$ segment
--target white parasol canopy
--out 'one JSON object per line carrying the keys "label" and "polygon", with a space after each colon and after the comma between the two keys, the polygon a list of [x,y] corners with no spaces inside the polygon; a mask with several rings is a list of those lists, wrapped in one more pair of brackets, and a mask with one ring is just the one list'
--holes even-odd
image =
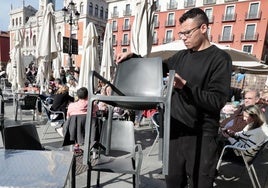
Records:
{"label": "white parasol canopy", "polygon": [[153,39],[154,26],[153,22],[153,18],[155,6],[153,0],[136,0],[136,11],[135,18],[133,23],[133,27],[131,33],[132,37],[131,38],[131,51],[136,54],[138,54],[142,56],[144,56],[148,55],[151,51]]}
{"label": "white parasol canopy", "polygon": [[45,12],[41,29],[41,32],[38,40],[37,47],[37,52],[36,56],[39,63],[39,66],[37,76],[37,84],[40,84],[41,90],[46,90],[48,86],[49,78],[52,72],[51,67],[52,60],[56,58],[58,54],[58,53],[55,30],[55,19],[54,15],[53,4],[49,3]]}
{"label": "white parasol canopy", "polygon": [[12,74],[11,76],[7,76],[11,79],[10,81],[12,84],[12,90],[18,90],[22,88],[24,88],[24,86],[26,78],[26,72],[22,56],[21,48],[23,47],[23,38],[21,33],[20,30],[16,30],[15,36],[14,47],[11,52],[11,58]]}
{"label": "white parasol canopy", "polygon": [[110,23],[107,23],[106,26],[104,38],[103,45],[102,61],[101,64],[100,75],[101,75],[108,80],[111,81],[111,68],[113,65],[113,55],[112,38],[112,28]]}
{"label": "white parasol canopy", "polygon": [[[267,65],[262,64],[259,59],[258,59],[250,54],[233,48],[211,42],[211,44],[216,46],[221,49],[227,52],[231,57],[233,66],[239,67],[252,68],[267,68]],[[150,55],[148,56],[153,57],[158,57],[156,56],[162,57],[163,60],[168,58],[170,57],[180,50],[185,49],[186,49],[186,45],[185,47],[183,40],[175,40],[175,41],[165,44],[157,46],[154,46]]]}
{"label": "white parasol canopy", "polygon": [[87,25],[83,38],[83,50],[81,63],[79,79],[78,83],[78,87],[88,87],[88,74],[90,70],[94,70],[98,72],[99,72],[99,60],[97,57],[97,50],[98,36],[97,31],[95,25],[91,22]]}

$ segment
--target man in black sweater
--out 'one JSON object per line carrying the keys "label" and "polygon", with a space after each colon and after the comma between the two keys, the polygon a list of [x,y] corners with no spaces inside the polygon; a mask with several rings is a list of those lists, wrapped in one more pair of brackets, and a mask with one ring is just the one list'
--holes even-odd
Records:
{"label": "man in black sweater", "polygon": [[[187,48],[178,52],[164,63],[166,70],[176,70],[174,85],[174,93],[172,97],[171,116],[171,122],[169,164],[169,170],[166,179],[167,188],[183,188],[187,186],[193,188],[212,188],[216,173],[216,166],[218,158],[218,153],[217,134],[219,126],[220,111],[228,99],[231,80],[232,64],[230,56],[225,52],[215,46],[210,44],[207,33],[208,27],[208,18],[202,9],[197,8],[193,8],[181,16],[179,37],[183,40]],[[135,56],[132,52],[117,55],[117,63],[123,60]]]}

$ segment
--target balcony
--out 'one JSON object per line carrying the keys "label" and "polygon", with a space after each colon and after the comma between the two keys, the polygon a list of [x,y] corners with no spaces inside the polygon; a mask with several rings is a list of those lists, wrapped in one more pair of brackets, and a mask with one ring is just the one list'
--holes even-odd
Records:
{"label": "balcony", "polygon": [[167,3],[167,10],[177,9],[178,5],[177,2],[172,2],[174,3]]}
{"label": "balcony", "polygon": [[159,28],[160,22],[158,21],[157,23],[155,20],[154,24],[154,28]]}
{"label": "balcony", "polygon": [[111,13],[111,18],[117,18],[119,16],[119,12],[117,11],[115,11]]}
{"label": "balcony", "polygon": [[157,45],[159,41],[159,39],[153,39],[153,43],[151,44],[156,45]]}
{"label": "balcony", "polygon": [[245,20],[260,20],[261,18],[262,12],[260,11],[256,13],[248,13],[248,11],[245,15]]}
{"label": "balcony", "polygon": [[168,37],[163,39],[163,44],[164,44],[174,41],[176,39],[173,37]]}
{"label": "balcony", "polygon": [[223,43],[224,42],[233,42],[234,38],[234,35],[227,35],[229,36],[225,35],[219,35],[218,41]]}
{"label": "balcony", "polygon": [[222,17],[222,22],[232,22],[236,21],[237,14],[235,13],[233,14],[224,14]]}
{"label": "balcony", "polygon": [[225,3],[231,2],[235,2],[239,0],[224,0]]}
{"label": "balcony", "polygon": [[253,34],[241,34],[241,41],[243,42],[247,41],[245,42],[253,42],[258,40],[259,33],[255,33]]}
{"label": "balcony", "polygon": [[123,32],[124,31],[127,31],[131,29],[131,25],[130,24],[126,24],[125,26],[125,23],[122,27]]}
{"label": "balcony", "polygon": [[194,7],[196,3],[196,0],[186,0],[184,3],[184,8]]}
{"label": "balcony", "polygon": [[117,32],[118,31],[118,27],[116,26],[112,26],[112,30],[113,32]]}
{"label": "balcony", "polygon": [[132,11],[130,10],[124,10],[123,13],[124,16],[131,16]]}
{"label": "balcony", "polygon": [[176,21],[172,19],[173,20],[169,20],[165,21],[165,26],[168,27],[175,26],[176,22]]}
{"label": "balcony", "polygon": [[130,44],[130,40],[122,40],[121,42],[121,46],[129,46]]}
{"label": "balcony", "polygon": [[216,4],[216,0],[203,0],[203,5],[205,5]]}

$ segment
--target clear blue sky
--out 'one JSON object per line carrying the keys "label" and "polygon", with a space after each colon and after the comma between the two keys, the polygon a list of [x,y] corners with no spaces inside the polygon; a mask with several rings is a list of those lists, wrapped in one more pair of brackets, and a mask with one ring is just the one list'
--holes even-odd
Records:
{"label": "clear blue sky", "polygon": [[[12,4],[13,9],[22,7],[23,3],[23,0],[2,0],[1,3],[0,20],[0,30],[4,31],[8,31],[9,19],[10,19],[9,14],[11,7]],[[30,5],[37,9],[38,9],[39,5],[39,0],[24,0],[25,4],[25,6]],[[56,0],[56,10],[58,10],[62,8],[63,6],[63,0]]]}

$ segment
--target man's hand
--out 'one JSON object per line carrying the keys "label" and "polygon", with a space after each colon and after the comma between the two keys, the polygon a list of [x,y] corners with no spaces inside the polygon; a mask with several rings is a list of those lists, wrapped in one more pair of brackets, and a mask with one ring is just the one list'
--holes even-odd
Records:
{"label": "man's hand", "polygon": [[123,52],[118,54],[117,54],[115,59],[117,64],[128,58],[130,58],[134,55],[133,54],[132,52]]}
{"label": "man's hand", "polygon": [[182,89],[185,84],[186,84],[186,80],[183,79],[180,75],[176,73],[174,79],[174,83],[173,84],[174,88]]}

